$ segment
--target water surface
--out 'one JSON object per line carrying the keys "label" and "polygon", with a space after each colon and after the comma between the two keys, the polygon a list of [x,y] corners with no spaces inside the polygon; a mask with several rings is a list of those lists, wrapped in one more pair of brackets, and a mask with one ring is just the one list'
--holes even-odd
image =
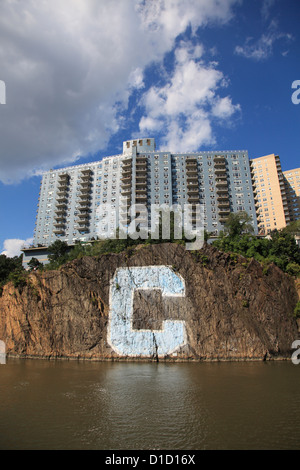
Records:
{"label": "water surface", "polygon": [[300,449],[300,367],[288,362],[262,363],[196,363],[165,364],[161,363],[129,363],[21,360],[9,360],[0,367],[0,449],[60,449],[153,450],[256,449]]}

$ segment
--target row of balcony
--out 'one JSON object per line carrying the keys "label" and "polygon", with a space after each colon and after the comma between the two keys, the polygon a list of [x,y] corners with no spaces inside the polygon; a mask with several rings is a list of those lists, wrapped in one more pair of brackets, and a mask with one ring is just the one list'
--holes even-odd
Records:
{"label": "row of balcony", "polygon": [[58,184],[55,211],[54,225],[55,229],[53,230],[54,234],[58,235],[62,235],[65,233],[66,223],[67,207],[68,197],[68,193],[70,178],[69,174],[60,174],[58,177]]}
{"label": "row of balcony", "polygon": [[[186,169],[187,185],[187,189],[188,203],[195,205],[200,203],[199,190],[198,178],[197,161],[195,158],[188,158],[186,161]],[[192,221],[196,221],[196,214],[195,209],[192,213]]]}

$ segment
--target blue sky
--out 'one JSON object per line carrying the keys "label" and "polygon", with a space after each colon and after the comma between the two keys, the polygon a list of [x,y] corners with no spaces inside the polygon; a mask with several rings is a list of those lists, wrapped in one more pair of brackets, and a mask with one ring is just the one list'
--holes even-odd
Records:
{"label": "blue sky", "polygon": [[299,140],[300,106],[292,103],[292,83],[300,78],[300,39],[299,34],[300,0],[148,0],[55,0],[51,2],[2,0],[0,7],[0,78],[6,85],[5,104],[0,104],[0,251],[10,256],[18,255],[22,243],[32,240],[42,171],[63,166],[98,160],[105,156],[121,153],[123,140],[140,137],[155,137],[157,148],[173,151],[224,150],[247,149],[251,159],[272,153],[280,155],[283,170],[300,167]]}

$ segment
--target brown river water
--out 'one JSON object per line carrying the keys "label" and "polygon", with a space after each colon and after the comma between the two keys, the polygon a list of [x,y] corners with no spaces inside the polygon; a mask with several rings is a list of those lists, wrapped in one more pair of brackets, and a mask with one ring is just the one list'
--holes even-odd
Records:
{"label": "brown river water", "polygon": [[179,363],[129,363],[28,360],[8,359],[5,364],[0,365],[0,449],[44,449],[153,450],[268,449],[300,449],[300,367],[289,362]]}

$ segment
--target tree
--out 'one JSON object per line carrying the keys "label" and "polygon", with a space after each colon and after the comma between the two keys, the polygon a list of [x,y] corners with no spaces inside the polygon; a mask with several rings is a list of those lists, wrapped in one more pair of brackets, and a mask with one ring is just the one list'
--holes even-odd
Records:
{"label": "tree", "polygon": [[40,269],[44,266],[43,265],[39,260],[38,262],[38,259],[33,257],[28,263],[28,267],[32,270]]}
{"label": "tree", "polygon": [[23,269],[22,264],[22,255],[11,258],[9,257],[5,257],[7,256],[3,254],[1,255],[0,256],[0,284],[3,284],[2,285],[6,282],[8,278],[10,273],[17,269],[21,270]]}
{"label": "tree", "polygon": [[69,247],[67,243],[60,240],[57,240],[49,246],[48,249],[49,254],[48,257],[50,264],[51,267],[60,265],[67,261],[67,254],[69,250]]}
{"label": "tree", "polygon": [[295,263],[300,264],[300,251],[295,240],[294,236],[290,233],[282,231],[276,231],[271,234],[271,243],[270,247],[269,256],[271,256],[281,260],[282,269],[286,269],[287,265],[290,263]]}
{"label": "tree", "polygon": [[283,233],[289,233],[293,235],[297,235],[296,234],[300,235],[300,220],[299,220],[292,222],[289,224],[284,228],[282,230]]}
{"label": "tree", "polygon": [[252,218],[245,211],[241,211],[236,213],[230,213],[225,224],[225,228],[224,232],[232,239],[239,237],[246,233],[253,233],[254,231],[253,225],[251,224]]}

